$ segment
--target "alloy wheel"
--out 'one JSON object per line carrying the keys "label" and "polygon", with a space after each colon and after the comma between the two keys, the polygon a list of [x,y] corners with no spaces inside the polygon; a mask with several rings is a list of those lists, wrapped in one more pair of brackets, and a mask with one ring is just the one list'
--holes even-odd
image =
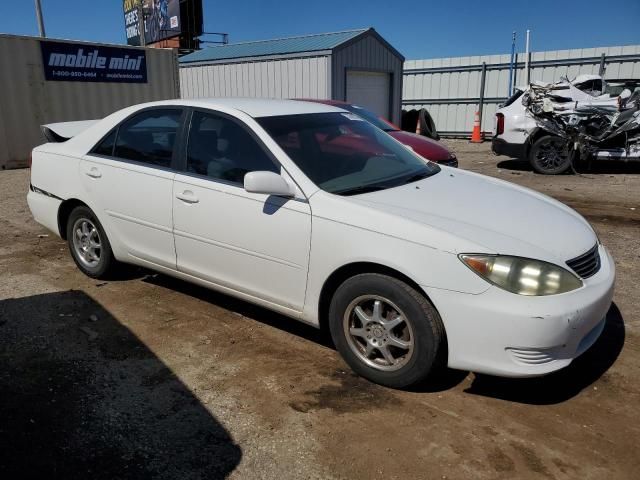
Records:
{"label": "alloy wheel", "polygon": [[559,168],[567,162],[569,154],[563,141],[550,140],[549,141],[540,145],[535,155],[536,161],[541,168],[545,170],[553,170]]}
{"label": "alloy wheel", "polygon": [[414,334],[410,322],[400,308],[384,297],[372,295],[365,295],[354,299],[346,309],[343,320],[343,326],[348,345],[358,358],[369,366],[382,371],[392,371],[400,369],[408,363],[412,356],[414,349]]}
{"label": "alloy wheel", "polygon": [[86,218],[78,218],[73,226],[73,245],[75,254],[78,259],[85,267],[92,268],[97,267],[100,262],[102,247],[100,235],[98,230],[93,222]]}

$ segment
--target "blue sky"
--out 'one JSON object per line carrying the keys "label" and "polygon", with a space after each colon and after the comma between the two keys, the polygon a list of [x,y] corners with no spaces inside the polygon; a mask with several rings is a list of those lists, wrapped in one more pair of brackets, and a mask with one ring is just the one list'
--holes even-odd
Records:
{"label": "blue sky", "polygon": [[[376,0],[243,0],[234,1],[204,0],[205,30],[229,32],[231,41],[262,39],[310,33],[316,33],[372,26],[409,59],[497,53],[507,53],[510,49],[512,30],[518,31],[518,51],[524,51],[524,33],[527,28],[532,29],[532,50],[544,50],[619,45],[640,44],[640,0],[618,0],[611,3],[589,0],[484,1]],[[47,34],[51,37],[119,43],[125,42],[122,2],[118,0],[42,0]],[[0,33],[37,34],[33,0],[4,1],[0,13]]]}

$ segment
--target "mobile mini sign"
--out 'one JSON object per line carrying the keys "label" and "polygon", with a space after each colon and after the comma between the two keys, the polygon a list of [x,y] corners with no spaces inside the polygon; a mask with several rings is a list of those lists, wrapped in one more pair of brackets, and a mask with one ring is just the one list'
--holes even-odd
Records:
{"label": "mobile mini sign", "polygon": [[108,82],[123,83],[147,83],[146,52],[141,49],[137,49],[101,46],[86,44],[40,41],[45,78],[48,81]]}

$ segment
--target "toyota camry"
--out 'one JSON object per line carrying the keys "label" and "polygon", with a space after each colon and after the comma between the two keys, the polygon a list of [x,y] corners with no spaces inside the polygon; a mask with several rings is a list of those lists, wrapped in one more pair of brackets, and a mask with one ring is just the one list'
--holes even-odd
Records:
{"label": "toyota camry", "polygon": [[563,368],[592,345],[603,330],[614,289],[615,264],[587,221],[569,207],[539,193],[499,180],[432,163],[355,114],[334,106],[293,100],[205,99],[163,101],[127,107],[100,120],[47,125],[42,128],[49,142],[33,149],[29,205],[34,219],[67,241],[71,255],[80,270],[94,279],[108,276],[123,263],[135,264],[244,299],[331,332],[337,350],[354,371],[379,384],[400,388],[419,382],[440,365],[502,376],[521,377],[542,375]]}

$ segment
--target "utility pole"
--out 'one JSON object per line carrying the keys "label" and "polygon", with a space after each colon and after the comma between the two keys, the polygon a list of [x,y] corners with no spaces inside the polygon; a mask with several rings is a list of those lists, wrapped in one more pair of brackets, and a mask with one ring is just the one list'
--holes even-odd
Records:
{"label": "utility pole", "polygon": [[531,54],[530,49],[530,31],[528,28],[526,31],[526,35],[525,58],[525,73],[526,85],[530,85],[530,58]]}
{"label": "utility pole", "polygon": [[39,33],[40,37],[46,37],[45,29],[44,24],[42,13],[41,4],[40,0],[35,0],[35,6],[38,25]]}
{"label": "utility pole", "polygon": [[140,46],[146,46],[145,25],[145,17],[143,4],[143,0],[138,0],[137,10],[138,12],[138,20],[139,30]]}
{"label": "utility pole", "polygon": [[482,128],[483,110],[484,105],[485,89],[486,73],[487,71],[486,66],[486,62],[482,62],[481,78],[480,87],[479,106],[478,113],[479,111],[480,132],[482,132]]}
{"label": "utility pole", "polygon": [[511,97],[513,91],[514,71],[516,56],[515,51],[516,37],[516,33],[517,32],[513,31],[512,36],[512,43],[511,56],[509,72],[509,78],[508,93],[507,98]]}

